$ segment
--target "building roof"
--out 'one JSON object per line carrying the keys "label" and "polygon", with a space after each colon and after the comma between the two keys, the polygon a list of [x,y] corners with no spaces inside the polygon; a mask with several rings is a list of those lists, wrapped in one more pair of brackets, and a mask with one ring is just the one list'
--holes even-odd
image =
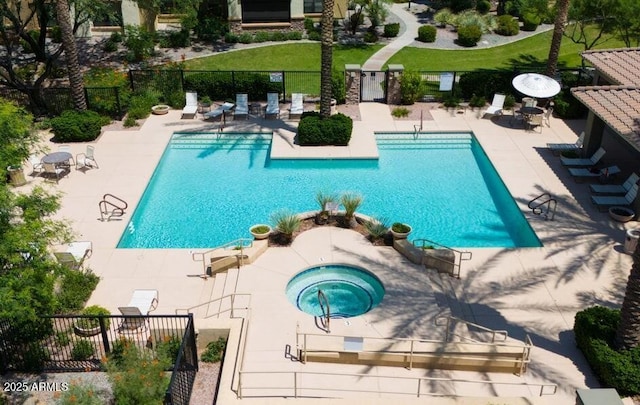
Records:
{"label": "building roof", "polygon": [[613,84],[626,85],[640,85],[640,48],[622,48],[620,49],[598,50],[586,51],[582,53],[582,57],[593,65],[603,77]]}
{"label": "building roof", "polygon": [[576,87],[571,90],[572,94],[615,131],[619,134],[638,150],[640,150],[640,80],[638,86],[626,85],[602,86],[588,86]]}

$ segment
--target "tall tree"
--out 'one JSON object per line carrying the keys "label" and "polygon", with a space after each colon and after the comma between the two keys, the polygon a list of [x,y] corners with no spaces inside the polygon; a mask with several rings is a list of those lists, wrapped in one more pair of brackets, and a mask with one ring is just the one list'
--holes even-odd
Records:
{"label": "tall tree", "polygon": [[626,47],[639,46],[640,44],[640,2],[637,0],[618,0],[618,9],[616,15],[615,23],[617,34],[625,43]]}
{"label": "tall tree", "polygon": [[570,3],[570,0],[558,0],[556,4],[557,9],[555,18],[553,34],[548,57],[546,71],[546,75],[550,77],[555,76],[558,62],[562,39],[567,22]]}
{"label": "tall tree", "polygon": [[[602,44],[611,39],[611,36],[604,36],[605,33],[613,32],[618,10],[617,4],[618,0],[571,0],[568,14],[571,24],[563,33],[575,43],[583,45],[585,51],[592,49],[597,45]],[[584,59],[582,62],[584,68]]]}
{"label": "tall tree", "polygon": [[62,41],[68,73],[72,100],[76,110],[87,110],[87,102],[85,96],[83,82],[83,77],[80,68],[76,43],[74,35],[69,9],[69,4],[67,0],[56,0],[56,8],[57,20],[60,28]]}
{"label": "tall tree", "polygon": [[332,82],[332,68],[333,26],[334,0],[323,0],[323,7],[321,19],[321,89],[320,112],[321,117],[328,118],[331,114]]}
{"label": "tall tree", "polygon": [[615,342],[619,349],[630,349],[640,346],[640,244],[638,244],[633,255],[633,264],[628,278],[625,295],[621,310],[621,317],[616,336]]}

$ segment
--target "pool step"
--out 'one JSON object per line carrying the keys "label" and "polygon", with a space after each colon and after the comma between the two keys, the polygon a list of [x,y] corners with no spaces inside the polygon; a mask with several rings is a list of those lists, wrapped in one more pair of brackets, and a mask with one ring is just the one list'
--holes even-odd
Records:
{"label": "pool step", "polygon": [[270,133],[243,134],[233,133],[226,133],[221,133],[182,134],[174,134],[171,139],[170,147],[176,149],[196,149],[204,147],[210,147],[218,149],[255,149],[258,147],[265,149],[270,146],[272,137]]}
{"label": "pool step", "polygon": [[421,133],[416,134],[410,133],[376,132],[375,135],[378,147],[382,149],[436,149],[441,148],[445,149],[460,148],[469,149],[473,139],[471,134],[467,133],[449,133],[443,134]]}

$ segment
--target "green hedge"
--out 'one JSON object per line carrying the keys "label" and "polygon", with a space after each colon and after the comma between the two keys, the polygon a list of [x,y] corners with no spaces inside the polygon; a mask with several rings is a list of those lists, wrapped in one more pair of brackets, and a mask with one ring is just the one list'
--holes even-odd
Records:
{"label": "green hedge", "polygon": [[510,15],[506,14],[507,15],[502,15],[497,18],[497,28],[494,30],[497,34],[505,36],[511,36],[519,34],[519,24],[517,19]]}
{"label": "green hedge", "polygon": [[424,25],[418,28],[418,40],[422,42],[425,42],[430,43],[435,41],[436,40],[437,30],[434,26],[428,25]]}
{"label": "green hedge", "polygon": [[481,96],[488,100],[492,100],[495,93],[509,94],[513,92],[511,81],[514,75],[512,71],[486,70],[477,70],[479,71],[468,72],[461,75],[457,88],[461,93],[462,98],[468,100],[474,95]]}
{"label": "green hedge", "polygon": [[635,395],[640,393],[640,348],[624,351],[617,351],[613,348],[616,331],[620,320],[620,311],[599,306],[595,306],[576,313],[574,327],[575,339],[578,347],[583,353],[600,382],[605,386],[614,388],[622,395]]}
{"label": "green hedge", "polygon": [[400,24],[398,23],[389,23],[391,24],[386,24],[384,27],[384,34],[382,34],[386,37],[396,37],[399,33],[400,28]]}
{"label": "green hedge", "polygon": [[340,113],[333,115],[323,120],[318,112],[307,112],[302,115],[298,128],[298,143],[303,146],[335,145],[344,146],[348,145],[351,136],[353,124],[352,119],[345,115]]}
{"label": "green hedge", "polygon": [[235,93],[248,93],[250,100],[265,100],[267,92],[282,92],[282,83],[272,82],[268,73],[263,74],[255,73],[235,72],[234,76],[230,73],[219,74],[211,71],[211,73],[198,73],[186,75],[184,79],[185,83],[185,89],[192,91],[196,91],[200,97],[207,96],[213,99],[235,99]]}
{"label": "green hedge", "polygon": [[588,113],[588,109],[570,93],[570,89],[565,89],[554,98],[554,113],[558,115],[560,118],[567,119],[573,119],[582,118]]}
{"label": "green hedge", "polygon": [[91,111],[86,111],[66,110],[59,116],[51,119],[52,132],[54,133],[56,142],[83,142],[95,140],[100,134],[102,126],[109,124],[112,119],[102,116],[95,112]]}
{"label": "green hedge", "polygon": [[541,23],[541,19],[538,15],[531,13],[526,13],[522,15],[523,26],[522,29],[524,31],[535,31],[540,24]]}
{"label": "green hedge", "polygon": [[482,36],[482,30],[480,26],[476,24],[468,24],[470,25],[465,25],[458,28],[458,36],[457,41],[458,45],[466,47],[472,47],[477,45]]}

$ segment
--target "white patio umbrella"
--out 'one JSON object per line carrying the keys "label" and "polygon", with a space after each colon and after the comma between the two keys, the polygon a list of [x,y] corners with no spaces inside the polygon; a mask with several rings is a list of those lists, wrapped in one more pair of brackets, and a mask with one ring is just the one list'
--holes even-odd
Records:
{"label": "white patio umbrella", "polygon": [[560,85],[556,80],[544,75],[533,73],[525,73],[517,76],[512,80],[512,84],[515,89],[524,95],[536,98],[549,98],[554,96],[560,92]]}

